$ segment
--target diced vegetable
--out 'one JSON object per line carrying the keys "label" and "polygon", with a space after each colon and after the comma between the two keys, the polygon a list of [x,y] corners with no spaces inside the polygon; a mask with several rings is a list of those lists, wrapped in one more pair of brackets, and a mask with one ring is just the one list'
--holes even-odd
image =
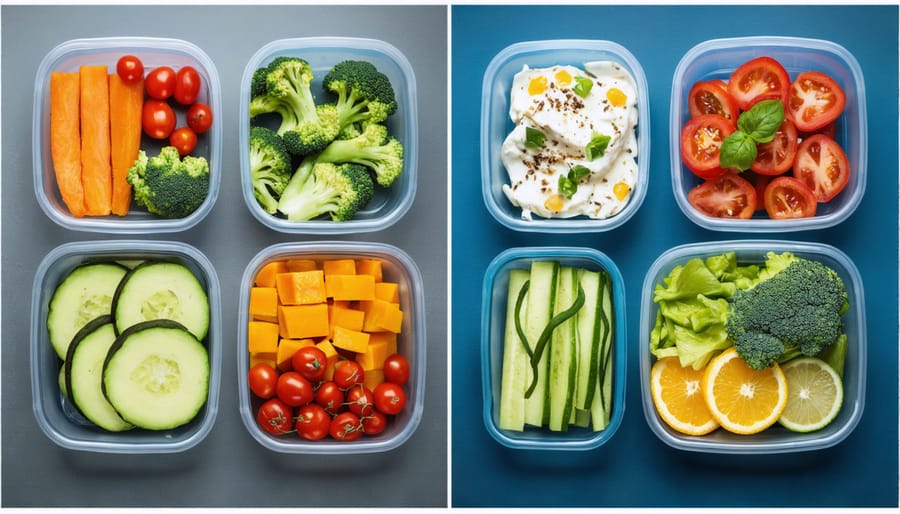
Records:
{"label": "diced vegetable", "polygon": [[71,214],[76,217],[82,217],[86,214],[81,167],[80,88],[80,75],[76,72],[52,72],[50,82],[50,147],[56,181],[62,199]]}

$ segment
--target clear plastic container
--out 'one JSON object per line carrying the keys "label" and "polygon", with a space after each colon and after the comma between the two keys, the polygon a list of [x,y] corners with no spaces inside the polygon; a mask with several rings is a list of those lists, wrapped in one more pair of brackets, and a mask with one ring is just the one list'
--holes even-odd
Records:
{"label": "clear plastic container", "polygon": [[[68,449],[94,452],[135,454],[180,452],[189,449],[203,440],[213,427],[218,408],[222,353],[221,293],[217,276],[211,262],[198,250],[186,244],[174,242],[127,240],[64,243],[48,253],[38,267],[34,280],[30,332],[31,382],[34,413],[41,429],[55,444]],[[102,430],[83,417],[72,403],[61,393],[58,381],[61,363],[50,342],[47,327],[48,306],[55,289],[72,270],[83,263],[117,261],[126,264],[148,259],[163,259],[181,262],[190,268],[206,289],[210,304],[210,321],[209,332],[205,340],[210,360],[209,390],[206,403],[192,421],[176,429],[157,431],[137,429],[115,433]]]}
{"label": "clear plastic container", "polygon": [[[492,59],[485,72],[482,89],[480,156],[483,199],[488,210],[497,221],[510,229],[527,232],[574,233],[607,231],[624,224],[640,207],[648,190],[650,154],[650,124],[649,91],[645,74],[639,62],[628,50],[614,42],[599,40],[547,40],[517,43],[505,48]],[[509,184],[509,177],[501,159],[501,146],[514,126],[509,116],[510,91],[514,77],[526,65],[532,68],[566,65],[581,67],[587,62],[608,60],[620,63],[636,81],[638,118],[637,130],[638,150],[637,158],[638,170],[632,197],[619,213],[607,219],[591,219],[586,216],[564,219],[549,219],[535,216],[530,222],[521,218],[521,209],[511,204],[502,190],[503,184]]]}
{"label": "clear plastic container", "polygon": [[[735,240],[687,244],[670,249],[657,258],[646,274],[642,289],[640,324],[639,354],[642,403],[645,417],[653,433],[668,445],[681,450],[728,454],[770,454],[818,450],[838,444],[852,432],[862,416],[865,398],[867,351],[864,292],[861,277],[856,267],[846,254],[827,244],[766,240]],[[777,424],[758,434],[750,435],[732,434],[720,428],[705,436],[692,436],[681,434],[671,429],[656,413],[650,389],[650,371],[655,360],[649,350],[650,333],[655,323],[658,306],[653,301],[653,292],[674,267],[693,259],[718,255],[731,250],[735,251],[739,264],[763,264],[767,252],[792,252],[799,257],[818,261],[834,269],[842,278],[848,293],[850,309],[843,317],[844,328],[849,340],[843,378],[844,398],[842,409],[835,420],[819,431],[808,433],[791,432]]]}
{"label": "clear plastic container", "polygon": [[[61,226],[79,231],[128,234],[167,233],[187,230],[202,220],[213,207],[218,195],[221,179],[221,154],[223,117],[220,81],[215,65],[203,51],[192,43],[175,39],[140,37],[109,37],[71,40],[61,44],[49,52],[39,65],[35,80],[32,135],[32,148],[35,192],[39,205],[49,218]],[[150,213],[133,202],[126,216],[74,217],[63,202],[56,182],[50,149],[50,117],[49,86],[51,73],[55,71],[74,72],[82,65],[106,65],[110,73],[115,73],[117,60],[126,53],[136,55],[143,62],[146,73],[160,66],[169,66],[176,70],[184,66],[192,66],[199,72],[202,82],[197,102],[207,103],[213,112],[214,121],[209,131],[199,136],[197,146],[192,155],[205,157],[209,161],[210,183],[207,198],[198,209],[184,218],[166,219]],[[158,141],[142,136],[141,147],[152,157],[169,141]],[[177,117],[177,127],[185,126],[187,107],[178,105],[173,100],[172,105]]]}
{"label": "clear plastic container", "polygon": [[[865,88],[862,71],[855,57],[843,47],[828,41],[801,38],[765,36],[710,40],[697,45],[686,53],[677,66],[673,76],[669,131],[670,163],[673,192],[677,203],[686,216],[699,226],[715,231],[758,232],[785,232],[826,228],[842,222],[853,213],[864,195],[867,173],[867,124]],[[680,148],[681,129],[690,117],[687,106],[687,94],[694,83],[717,78],[727,80],[732,72],[742,64],[757,56],[771,56],[785,67],[792,80],[800,72],[813,70],[823,72],[834,78],[846,93],[846,102],[844,111],[837,121],[835,138],[847,154],[851,172],[850,181],[842,192],[829,202],[818,204],[816,215],[809,218],[782,220],[769,219],[764,211],[757,212],[752,219],[740,220],[709,217],[698,212],[690,204],[687,198],[690,190],[703,182],[682,163]]]}
{"label": "clear plastic container", "polygon": [[[574,247],[523,247],[509,249],[496,256],[486,270],[483,284],[481,326],[481,346],[483,409],[483,419],[488,432],[499,443],[510,448],[528,450],[590,450],[605,444],[614,435],[624,417],[626,374],[626,345],[627,341],[624,282],[619,270],[609,257],[595,249]],[[571,266],[596,271],[605,270],[611,276],[615,331],[612,346],[612,410],[608,426],[603,431],[594,431],[590,428],[571,426],[567,431],[553,432],[549,428],[527,427],[522,433],[499,428],[499,404],[503,358],[504,334],[510,271],[514,269],[529,270],[533,261],[557,260],[562,266]]]}
{"label": "clear plastic container", "polygon": [[[263,249],[249,263],[242,276],[239,303],[237,335],[237,359],[239,407],[242,420],[250,435],[265,448],[282,453],[323,454],[358,454],[382,452],[397,448],[409,439],[419,425],[423,413],[426,364],[426,326],[423,283],[419,269],[411,258],[400,249],[387,244],[340,241],[323,241],[303,243],[279,243]],[[399,414],[389,417],[386,429],[378,435],[363,435],[355,441],[339,441],[329,437],[316,441],[309,441],[294,433],[277,436],[266,432],[259,427],[256,418],[257,409],[264,402],[251,393],[248,383],[249,361],[247,327],[249,320],[249,298],[255,275],[269,262],[293,259],[313,259],[318,260],[371,258],[381,261],[385,281],[398,283],[400,305],[403,312],[402,330],[397,336],[398,352],[407,358],[411,367],[410,379],[404,386],[407,396],[406,406]]]}
{"label": "clear plastic container", "polygon": [[[417,185],[418,139],[417,92],[414,72],[406,57],[396,48],[385,42],[373,39],[342,37],[307,37],[272,41],[261,48],[251,57],[244,70],[240,88],[239,141],[242,191],[245,203],[253,216],[261,223],[276,231],[287,233],[324,234],[362,233],[382,230],[396,223],[410,208],[414,200]],[[312,67],[314,75],[312,90],[316,103],[333,102],[331,94],[323,89],[322,80],[333,65],[345,60],[361,60],[370,62],[390,79],[398,104],[397,110],[385,123],[389,133],[402,143],[404,150],[404,170],[398,179],[387,189],[376,185],[375,195],[364,209],[360,210],[352,220],[340,222],[324,219],[296,222],[266,212],[255,199],[250,172],[248,139],[250,127],[249,111],[251,78],[255,70],[266,65],[278,56],[290,56],[305,59]],[[277,124],[272,125],[259,121],[271,128],[277,128]]]}

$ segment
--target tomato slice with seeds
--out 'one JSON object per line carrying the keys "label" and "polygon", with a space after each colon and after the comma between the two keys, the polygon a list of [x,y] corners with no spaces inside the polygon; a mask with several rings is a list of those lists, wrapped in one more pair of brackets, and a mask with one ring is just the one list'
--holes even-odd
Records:
{"label": "tomato slice with seeds", "polygon": [[750,182],[734,173],[729,172],[714,180],[708,180],[690,190],[688,194],[688,201],[696,209],[704,215],[720,218],[743,219],[750,219],[756,209],[757,200],[755,188]]}
{"label": "tomato slice with seeds", "polygon": [[786,109],[800,131],[805,132],[813,132],[836,120],[843,111],[845,104],[845,93],[838,83],[829,75],[815,71],[807,71],[799,74],[791,84]]}
{"label": "tomato slice with seeds", "polygon": [[715,114],[704,114],[690,119],[682,130],[681,141],[682,160],[693,173],[704,179],[710,179],[720,177],[725,171],[720,167],[719,154],[722,143],[727,136],[736,130],[734,123],[722,116]]}
{"label": "tomato slice with seeds", "polygon": [[740,112],[737,103],[728,93],[726,83],[719,78],[707,81],[699,81],[692,86],[688,94],[688,108],[691,118],[704,114],[717,114],[736,123]]}
{"label": "tomato slice with seeds", "polygon": [[785,118],[771,142],[757,144],[757,157],[751,165],[751,170],[762,175],[780,175],[791,169],[797,152],[798,144],[798,133],[794,124]]}
{"label": "tomato slice with seeds", "polygon": [[823,134],[816,134],[801,142],[798,148],[793,170],[793,176],[812,190],[818,202],[827,202],[840,193],[848,184],[851,171],[848,158],[839,144],[831,138]]}
{"label": "tomato slice with seeds", "polygon": [[786,102],[791,84],[790,78],[787,72],[779,62],[769,57],[761,56],[744,63],[733,72],[728,81],[728,92],[735,100],[741,110],[748,110],[756,101],[758,96],[766,94],[776,93],[776,97],[781,98]]}
{"label": "tomato slice with seeds", "polygon": [[766,188],[764,203],[766,211],[771,219],[790,219],[811,217],[815,216],[817,204],[815,196],[810,188],[800,181],[790,176],[781,176],[773,179]]}

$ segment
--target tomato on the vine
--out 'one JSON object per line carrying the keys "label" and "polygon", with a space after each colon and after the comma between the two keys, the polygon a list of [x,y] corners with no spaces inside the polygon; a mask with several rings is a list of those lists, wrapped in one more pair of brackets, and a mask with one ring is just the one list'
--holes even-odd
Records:
{"label": "tomato on the vine", "polygon": [[278,435],[289,432],[293,427],[292,408],[277,398],[272,398],[263,403],[259,408],[257,414],[257,421],[260,427],[267,432]]}
{"label": "tomato on the vine", "polygon": [[196,133],[188,127],[181,127],[174,130],[169,137],[169,141],[170,145],[176,148],[182,157],[191,153],[196,147],[198,140]]}
{"label": "tomato on the vine", "polygon": [[410,365],[408,361],[402,354],[395,353],[388,356],[385,360],[383,365],[383,369],[385,380],[402,386],[409,380],[410,374]]}
{"label": "tomato on the vine", "polygon": [[202,80],[198,71],[193,66],[183,66],[176,72],[173,94],[174,99],[179,103],[183,105],[191,105],[197,100],[201,87]]}
{"label": "tomato on the vine", "polygon": [[328,435],[331,423],[331,416],[322,406],[315,403],[311,403],[304,406],[299,409],[296,423],[296,430],[299,435],[305,439],[310,440],[320,440]]}
{"label": "tomato on the vine", "polygon": [[276,386],[276,396],[289,406],[295,407],[305,405],[309,403],[313,400],[315,393],[312,384],[297,372],[291,371],[280,374]]}
{"label": "tomato on the vine", "polygon": [[137,57],[133,55],[124,55],[117,60],[116,70],[117,74],[125,84],[137,84],[143,80],[144,72],[144,67],[142,61]]}
{"label": "tomato on the vine", "polygon": [[316,391],[314,399],[316,403],[320,405],[331,414],[336,414],[341,411],[345,398],[344,392],[332,381],[326,381],[321,383]]}
{"label": "tomato on the vine", "polygon": [[802,182],[792,177],[786,176],[781,176],[773,179],[765,189],[765,208],[770,218],[775,219],[787,219],[811,217],[815,215],[817,204],[813,191]]}
{"label": "tomato on the vine", "polygon": [[276,389],[276,385],[278,378],[278,373],[271,365],[264,363],[258,363],[251,367],[248,373],[248,381],[251,391],[257,396],[264,399],[268,399],[275,395]]}
{"label": "tomato on the vine", "polygon": [[176,80],[176,72],[170,66],[161,66],[150,71],[145,78],[145,89],[147,93],[151,98],[159,100],[164,100],[170,97],[174,93]]}
{"label": "tomato on the vine", "polygon": [[339,388],[346,390],[358,383],[362,383],[364,376],[364,371],[361,365],[354,360],[340,360],[335,364],[333,380]]}
{"label": "tomato on the vine", "polygon": [[327,365],[327,356],[321,349],[315,346],[306,346],[298,349],[293,355],[291,359],[292,369],[311,382],[320,382],[325,376]]}
{"label": "tomato on the vine", "polygon": [[381,433],[385,428],[387,424],[387,416],[383,413],[373,409],[372,413],[361,419],[364,433],[368,435],[375,435]]}
{"label": "tomato on the vine", "polygon": [[358,415],[348,411],[336,415],[331,421],[329,429],[329,433],[334,439],[342,441],[353,441],[359,439],[363,432],[363,425]]}
{"label": "tomato on the vine", "polygon": [[168,139],[176,125],[176,116],[174,111],[164,100],[151,100],[144,101],[142,112],[142,127],[144,132],[150,137],[154,139]]}
{"label": "tomato on the vine", "polygon": [[346,402],[351,412],[361,417],[368,416],[375,408],[373,392],[362,384],[354,384],[346,393]]}
{"label": "tomato on the vine", "polygon": [[191,105],[186,114],[187,125],[198,134],[204,133],[210,129],[213,122],[213,116],[211,108],[207,104],[198,102]]}
{"label": "tomato on the vine", "polygon": [[388,382],[384,382],[375,387],[373,392],[375,399],[375,405],[377,410],[385,414],[394,415],[401,412],[406,403],[406,395],[402,387],[396,384]]}

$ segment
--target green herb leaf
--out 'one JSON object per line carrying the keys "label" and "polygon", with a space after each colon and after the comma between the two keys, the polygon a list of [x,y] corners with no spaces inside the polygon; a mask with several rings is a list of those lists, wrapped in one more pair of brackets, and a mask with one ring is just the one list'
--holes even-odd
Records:
{"label": "green herb leaf", "polygon": [[590,141],[584,150],[587,160],[592,161],[603,156],[611,139],[610,136],[595,133]]}
{"label": "green herb leaf", "polygon": [[591,174],[591,170],[583,165],[575,165],[569,170],[568,174],[568,178],[573,181],[576,182],[585,177]]}
{"label": "green herb leaf", "polygon": [[570,198],[574,195],[577,190],[577,183],[566,176],[560,175],[558,182],[558,192],[568,198]]}
{"label": "green herb leaf", "polygon": [[755,141],[761,143],[771,142],[784,120],[784,106],[781,100],[772,100],[764,100],[757,103],[749,110],[741,114],[737,122],[738,129],[748,135]]}
{"label": "green herb leaf", "polygon": [[525,131],[526,135],[525,144],[526,148],[537,150],[542,148],[546,137],[544,133],[537,129],[530,127],[526,127]]}
{"label": "green herb leaf", "polygon": [[752,137],[739,129],[726,137],[721,145],[719,158],[721,167],[726,168],[736,168],[742,170],[748,169],[755,159],[757,155],[757,150],[756,143]]}
{"label": "green herb leaf", "polygon": [[573,90],[579,97],[585,98],[590,92],[592,88],[593,84],[593,80],[587,77],[578,76],[574,77],[576,84],[573,88]]}

